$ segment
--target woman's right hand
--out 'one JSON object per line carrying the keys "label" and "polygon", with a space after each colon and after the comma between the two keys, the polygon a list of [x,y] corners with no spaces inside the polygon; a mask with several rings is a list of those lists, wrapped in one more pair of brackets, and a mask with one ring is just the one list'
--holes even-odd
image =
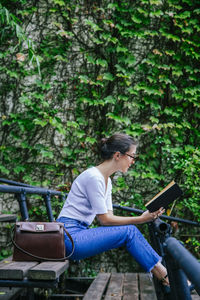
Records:
{"label": "woman's right hand", "polygon": [[97,217],[99,221],[102,226],[112,226],[119,225],[140,224],[152,221],[162,215],[162,214],[165,210],[162,208],[161,208],[155,212],[151,213],[148,210],[143,213],[142,215],[136,217],[130,216],[132,217],[118,216],[113,215],[113,211],[108,211],[108,213],[102,214],[97,214]]}
{"label": "woman's right hand", "polygon": [[149,222],[154,220],[161,216],[165,211],[166,210],[161,207],[160,209],[156,211],[151,213],[151,212],[148,211],[148,210],[144,212],[141,216],[142,222]]}

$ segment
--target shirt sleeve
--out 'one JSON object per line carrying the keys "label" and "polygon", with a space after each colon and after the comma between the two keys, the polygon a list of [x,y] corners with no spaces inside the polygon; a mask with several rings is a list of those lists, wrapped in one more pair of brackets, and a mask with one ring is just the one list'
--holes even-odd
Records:
{"label": "shirt sleeve", "polygon": [[108,210],[113,210],[112,197],[112,183],[110,177],[109,180],[107,189],[108,189],[107,191],[106,204]]}
{"label": "shirt sleeve", "polygon": [[96,214],[103,214],[108,212],[105,195],[105,186],[104,179],[96,176],[92,176],[90,177],[89,177],[87,182],[86,189],[87,197],[89,201],[92,208],[93,213]]}

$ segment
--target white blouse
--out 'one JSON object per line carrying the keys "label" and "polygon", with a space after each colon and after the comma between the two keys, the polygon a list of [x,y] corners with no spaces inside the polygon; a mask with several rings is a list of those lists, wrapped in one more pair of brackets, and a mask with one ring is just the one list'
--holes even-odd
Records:
{"label": "white blouse", "polygon": [[110,177],[108,180],[107,188],[106,190],[105,180],[101,172],[95,167],[91,167],[83,172],[74,180],[73,184],[62,209],[58,217],[66,217],[82,221],[90,225],[94,219],[97,214],[103,214],[108,212],[108,210],[113,210],[112,205],[112,195],[111,197],[112,189],[112,185]]}

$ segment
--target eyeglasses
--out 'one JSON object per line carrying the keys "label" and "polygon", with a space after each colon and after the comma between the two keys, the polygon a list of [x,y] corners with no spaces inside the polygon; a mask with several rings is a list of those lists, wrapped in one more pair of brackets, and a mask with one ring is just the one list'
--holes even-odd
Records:
{"label": "eyeglasses", "polygon": [[126,153],[124,154],[130,157],[135,160],[137,158],[138,158],[139,155],[136,154],[132,155]]}

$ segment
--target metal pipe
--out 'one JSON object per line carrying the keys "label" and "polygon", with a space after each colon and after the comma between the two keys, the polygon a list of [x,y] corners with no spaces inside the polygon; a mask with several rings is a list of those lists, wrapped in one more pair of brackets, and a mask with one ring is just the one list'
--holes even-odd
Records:
{"label": "metal pipe", "polygon": [[[64,194],[62,192],[48,189],[29,186],[27,187],[22,184],[21,183],[21,187],[17,186],[14,186],[0,185],[0,192],[5,193],[12,193],[19,194],[23,192],[21,191],[25,191],[27,195],[28,194],[33,194],[46,195],[50,193],[52,195],[56,195],[60,196],[59,199],[63,199],[63,194],[64,196],[65,198],[67,194]],[[159,218],[164,219],[171,221],[174,221],[186,224],[191,225],[198,227],[200,227],[200,223],[188,220],[163,215]],[[121,209],[122,210],[136,213],[137,214],[141,214],[145,211],[142,210],[129,207],[121,206],[117,204],[113,204],[113,208]],[[0,179],[1,182],[3,179]],[[22,185],[23,185],[23,189],[22,190]],[[5,181],[7,181],[7,180],[3,180]]]}
{"label": "metal pipe", "polygon": [[0,287],[23,287],[27,288],[30,287],[47,288],[57,287],[58,283],[58,280],[29,280],[25,278],[22,280],[7,280],[1,279],[0,282]]}
{"label": "metal pipe", "polygon": [[6,183],[7,184],[17,186],[28,187],[32,188],[33,187],[35,187],[24,183],[20,183],[15,181],[9,180],[2,178],[0,178],[0,182],[2,183]]}
{"label": "metal pipe", "polygon": [[167,253],[169,253],[172,258],[177,262],[189,279],[195,286],[196,291],[200,296],[200,264],[194,256],[186,249],[185,249],[179,241],[172,237],[170,237],[166,239],[164,247],[166,248]]}
{"label": "metal pipe", "polygon": [[22,189],[21,188],[21,193],[16,195],[16,197],[18,201],[20,207],[21,217],[22,215],[22,220],[24,220],[24,221],[29,219],[28,211],[27,207],[26,198],[26,194],[24,190]]}
{"label": "metal pipe", "polygon": [[[200,223],[192,221],[179,218],[173,217],[163,215],[159,217],[162,219],[168,220],[170,221],[174,221],[186,224],[191,225],[198,227],[200,227]],[[129,207],[122,206],[115,204],[113,204],[113,207],[119,209],[126,211],[133,212],[137,214],[141,214],[145,211]]]}
{"label": "metal pipe", "polygon": [[188,288],[187,278],[185,274],[176,261],[170,256],[166,254],[165,256],[165,260],[167,269],[170,286],[170,299],[173,300],[192,300],[189,287]]}
{"label": "metal pipe", "polygon": [[155,250],[160,256],[164,257],[163,243],[167,237],[169,237],[171,233],[171,226],[158,218],[152,222],[149,222],[148,225],[149,233],[152,246]]}
{"label": "metal pipe", "polygon": [[12,193],[19,194],[23,192],[23,191],[27,193],[25,194],[35,194],[46,195],[50,193],[52,194],[50,195],[58,195],[58,197],[61,193],[61,192],[53,190],[41,188],[20,187],[16,186],[0,185],[0,192],[7,193]]}
{"label": "metal pipe", "polygon": [[152,222],[153,224],[154,230],[159,233],[163,235],[167,235],[166,234],[171,232],[171,227],[168,223],[164,222],[160,219],[160,217],[158,218]]}
{"label": "metal pipe", "polygon": [[51,195],[49,192],[48,194],[43,196],[43,197],[45,201],[46,208],[49,221],[52,222],[54,221],[53,212],[52,214],[51,199]]}

